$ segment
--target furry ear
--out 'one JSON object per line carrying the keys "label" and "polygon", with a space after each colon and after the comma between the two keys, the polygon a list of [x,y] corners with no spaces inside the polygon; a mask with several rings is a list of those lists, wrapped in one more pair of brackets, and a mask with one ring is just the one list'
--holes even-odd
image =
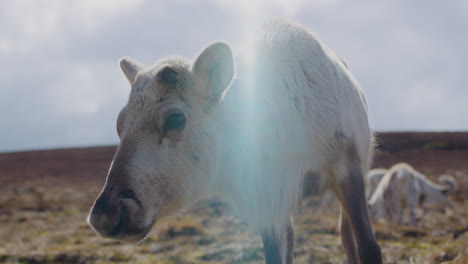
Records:
{"label": "furry ear", "polygon": [[129,57],[124,57],[120,59],[119,63],[122,70],[127,79],[130,83],[133,83],[137,73],[146,67],[145,65],[141,63],[136,60]]}
{"label": "furry ear", "polygon": [[230,48],[227,44],[218,42],[219,43],[214,43],[205,48],[195,61],[192,68],[192,72],[193,72],[197,81],[197,86],[203,94],[215,101],[220,100],[224,92],[229,86],[234,76],[235,69],[233,56]]}

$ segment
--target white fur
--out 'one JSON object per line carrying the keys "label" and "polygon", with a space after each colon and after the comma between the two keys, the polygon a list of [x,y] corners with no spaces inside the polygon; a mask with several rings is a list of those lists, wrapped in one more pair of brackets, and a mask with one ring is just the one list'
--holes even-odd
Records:
{"label": "white fur", "polygon": [[403,224],[404,213],[403,209],[408,207],[410,215],[410,225],[416,225],[416,215],[415,211],[417,206],[423,207],[425,203],[437,203],[450,204],[446,194],[447,188],[436,184],[431,181],[425,176],[406,163],[399,163],[392,166],[384,176],[370,199],[369,204],[373,218],[376,220],[383,219],[394,223]]}
{"label": "white fur", "polygon": [[[291,227],[290,216],[301,197],[303,176],[309,173],[318,173],[324,186],[333,186],[338,193],[343,192],[342,187],[357,183],[358,198],[360,216],[353,216],[358,247],[373,247],[366,250],[374,260],[380,257],[380,250],[373,237],[370,222],[360,223],[356,219],[368,219],[362,175],[366,173],[371,156],[371,133],[369,128],[366,99],[361,89],[341,59],[304,27],[281,21],[275,21],[265,25],[244,57],[239,56],[236,77],[227,90],[233,70],[230,49],[226,44],[216,43],[205,49],[193,63],[181,58],[171,58],[160,60],[153,66],[141,69],[139,63],[126,59],[120,65],[133,87],[129,101],[119,118],[121,143],[115,159],[121,159],[126,168],[127,176],[117,176],[118,172],[111,169],[102,195],[112,192],[111,186],[121,177],[119,185],[126,184],[142,199],[140,209],[133,209],[145,217],[134,225],[151,222],[197,200],[217,195],[229,201],[240,216],[259,230],[281,232],[276,236],[284,239],[286,227]],[[165,112],[174,107],[185,113],[188,121],[187,128],[170,136],[164,136],[159,132]],[[168,65],[179,72],[177,88],[169,89],[158,81],[158,74]],[[98,215],[91,214],[90,223],[101,223],[96,219]]]}
{"label": "white fur", "polygon": [[438,179],[439,184],[449,187],[449,191],[450,193],[454,193],[458,191],[459,190],[459,186],[457,180],[451,175],[443,174],[445,175],[440,175]]}
{"label": "white fur", "polygon": [[376,189],[381,180],[388,170],[387,169],[379,168],[378,168],[370,170],[367,174],[367,179],[366,183],[367,183],[366,193],[368,198],[370,198]]}
{"label": "white fur", "polygon": [[[222,175],[221,184],[222,192],[230,199],[244,219],[259,228],[280,227],[286,223],[288,217],[301,193],[303,175],[309,171],[320,171],[327,167],[331,157],[344,155],[334,146],[341,144],[337,135],[356,144],[364,163],[368,163],[370,131],[368,127],[366,103],[361,90],[339,58],[307,30],[299,26],[277,22],[267,25],[259,37],[255,47],[255,65],[244,65],[244,70],[238,70],[238,79],[226,94],[216,119],[224,123],[216,141],[222,142],[224,138],[229,138],[220,148],[218,175]],[[266,76],[260,80],[251,80],[259,76],[248,76],[252,72],[260,72]],[[233,119],[241,123],[240,127],[232,126]]]}

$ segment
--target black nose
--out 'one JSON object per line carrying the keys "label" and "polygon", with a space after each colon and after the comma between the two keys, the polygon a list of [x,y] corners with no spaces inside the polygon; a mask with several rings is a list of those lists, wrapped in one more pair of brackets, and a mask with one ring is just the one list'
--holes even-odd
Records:
{"label": "black nose", "polygon": [[[103,214],[110,215],[114,213],[115,207],[120,205],[111,202],[111,197],[110,192],[105,192],[104,194],[103,192],[95,202],[92,212],[94,214]],[[132,190],[128,189],[125,189],[119,192],[118,191],[117,197],[114,198],[116,203],[118,201],[121,205],[123,200],[128,199],[128,200],[132,200],[139,206],[141,206],[141,202],[137,197],[136,193]],[[114,206],[110,205],[113,204]]]}
{"label": "black nose", "polygon": [[132,190],[128,189],[124,189],[126,190],[123,190],[118,193],[118,197],[120,201],[123,199],[127,199],[132,200],[136,203],[138,204],[136,205],[141,205],[141,201],[138,199],[136,193]]}
{"label": "black nose", "polygon": [[112,212],[112,207],[109,203],[110,199],[109,195],[104,193],[102,194],[101,194],[97,200],[96,200],[92,210],[92,214],[98,215],[101,214],[111,214]]}
{"label": "black nose", "polygon": [[111,197],[108,193],[102,193],[95,202],[91,212],[90,223],[98,232],[101,236],[108,237],[114,237],[121,233],[124,227],[128,224],[129,220],[129,214],[128,209],[118,202],[120,198]]}
{"label": "black nose", "polygon": [[120,206],[120,212],[118,216],[117,217],[117,221],[115,225],[109,231],[109,236],[112,237],[118,236],[118,235],[122,233],[123,230],[127,227],[128,227],[130,220],[130,214],[127,207],[125,206]]}

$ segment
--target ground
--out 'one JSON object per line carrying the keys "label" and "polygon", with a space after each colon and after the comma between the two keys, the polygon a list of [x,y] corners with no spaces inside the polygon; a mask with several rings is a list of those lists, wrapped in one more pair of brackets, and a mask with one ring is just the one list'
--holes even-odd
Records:
{"label": "ground", "polygon": [[[87,213],[104,182],[106,173],[116,147],[97,147],[92,148],[55,150],[0,154],[0,263],[27,263],[31,264],[64,263],[96,264],[117,263],[263,263],[262,243],[260,237],[244,223],[232,215],[229,206],[217,200],[201,202],[184,212],[159,222],[145,241],[139,244],[126,244],[98,237],[85,222]],[[466,198],[468,193],[468,133],[378,133],[377,146],[373,167],[388,167],[397,162],[406,161],[435,181],[438,175],[445,173],[453,175],[459,182],[460,188],[451,198],[454,202],[453,209],[435,208],[421,218],[416,227],[397,226],[383,223],[375,223],[376,236],[383,250],[385,263],[468,263],[468,202]],[[306,197],[302,203],[299,211],[295,217],[296,235],[295,263],[343,263],[344,255],[337,228],[338,204],[320,208],[320,197]]]}

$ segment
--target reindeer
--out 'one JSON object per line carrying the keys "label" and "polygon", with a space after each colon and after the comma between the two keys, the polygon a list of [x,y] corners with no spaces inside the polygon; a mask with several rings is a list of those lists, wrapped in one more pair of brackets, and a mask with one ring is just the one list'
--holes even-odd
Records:
{"label": "reindeer", "polygon": [[367,187],[366,189],[367,197],[370,198],[376,189],[379,183],[388,170],[387,169],[379,168],[378,168],[370,170],[367,174]]}
{"label": "reindeer", "polygon": [[363,177],[368,169],[372,151],[372,135],[369,128],[366,99],[356,80],[335,53],[303,26],[283,21],[273,21],[265,25],[248,51],[250,55],[245,60],[239,59],[235,65],[231,47],[221,42],[214,43],[205,48],[193,62],[181,57],[170,57],[159,60],[154,66],[148,66],[128,57],[121,59],[120,66],[132,87],[127,105],[122,109],[117,120],[117,130],[120,142],[107,176],[106,183],[91,209],[88,222],[101,236],[130,242],[142,240],[149,232],[156,221],[196,201],[216,195],[231,203],[238,215],[257,229],[263,240],[266,264],[293,263],[294,235],[292,214],[302,194],[302,181],[306,174],[318,173],[342,203],[341,234],[349,263],[382,263],[381,250],[374,236],[368,211]]}
{"label": "reindeer", "polygon": [[446,186],[449,188],[449,194],[453,194],[457,192],[459,190],[459,186],[457,180],[452,175],[444,174],[442,175],[440,175],[438,179],[439,184]]}
{"label": "reindeer", "polygon": [[410,215],[410,225],[416,225],[416,207],[418,206],[426,210],[425,205],[429,203],[444,203],[452,206],[446,195],[451,187],[436,184],[431,181],[424,175],[417,171],[407,163],[397,163],[389,169],[380,182],[377,188],[373,194],[369,202],[369,206],[371,209],[371,214],[375,220],[384,219],[393,223],[403,225],[404,208],[408,207]]}

